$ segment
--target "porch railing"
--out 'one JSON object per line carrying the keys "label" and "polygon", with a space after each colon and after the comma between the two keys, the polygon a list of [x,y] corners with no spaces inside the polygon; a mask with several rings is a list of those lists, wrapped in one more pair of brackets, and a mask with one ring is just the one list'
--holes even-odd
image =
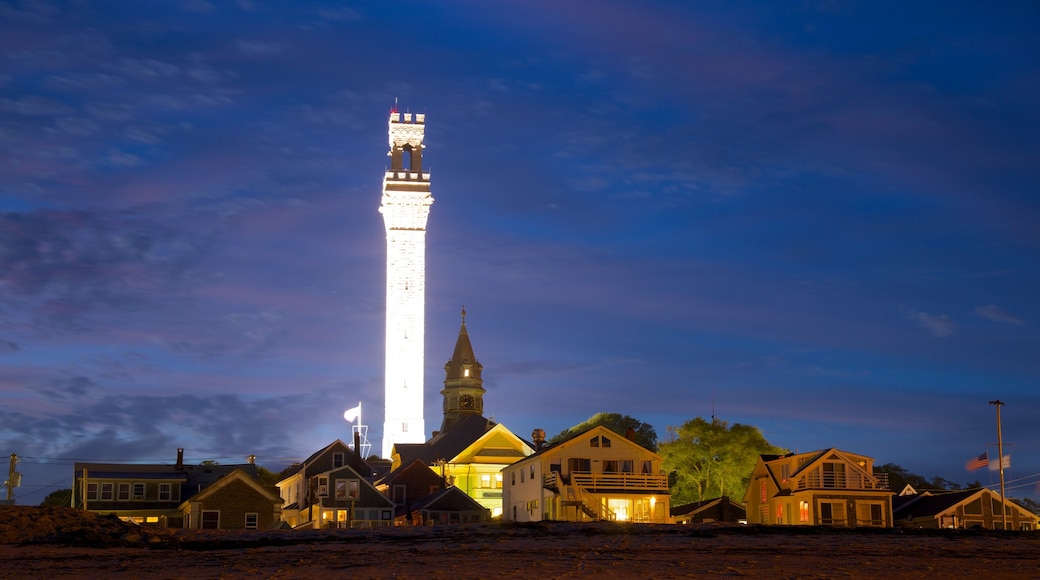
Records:
{"label": "porch railing", "polygon": [[797,482],[797,489],[818,489],[822,488],[835,489],[874,490],[889,490],[888,473],[874,473],[872,477],[857,473],[834,473],[815,470],[799,478]]}

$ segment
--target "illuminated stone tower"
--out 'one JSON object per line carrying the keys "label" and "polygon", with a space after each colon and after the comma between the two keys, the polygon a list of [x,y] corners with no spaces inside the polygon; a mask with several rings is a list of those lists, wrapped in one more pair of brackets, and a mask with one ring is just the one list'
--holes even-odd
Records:
{"label": "illuminated stone tower", "polygon": [[425,427],[423,415],[424,377],[425,230],[430,207],[434,201],[430,189],[430,174],[423,171],[422,163],[425,114],[399,113],[395,106],[389,117],[390,168],[385,172],[380,211],[383,215],[387,237],[385,409],[382,444],[382,458],[390,458],[394,443],[422,443],[425,439]]}
{"label": "illuminated stone tower", "polygon": [[462,323],[452,357],[445,365],[444,389],[440,392],[443,396],[443,419],[440,432],[446,431],[460,422],[468,415],[481,415],[483,410],[483,397],[486,391],[482,386],[482,365],[476,360],[465,323],[466,313],[464,307],[462,311]]}

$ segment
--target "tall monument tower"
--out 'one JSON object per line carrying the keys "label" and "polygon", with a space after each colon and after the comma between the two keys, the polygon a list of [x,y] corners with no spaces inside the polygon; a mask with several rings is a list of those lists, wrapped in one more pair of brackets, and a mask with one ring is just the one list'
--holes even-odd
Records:
{"label": "tall monument tower", "polygon": [[382,458],[390,458],[394,443],[422,443],[426,440],[423,414],[424,390],[425,238],[427,218],[433,201],[430,188],[430,175],[422,166],[425,114],[398,113],[396,105],[390,114],[388,126],[390,167],[385,173],[380,211],[383,215],[387,238],[385,409],[382,444]]}

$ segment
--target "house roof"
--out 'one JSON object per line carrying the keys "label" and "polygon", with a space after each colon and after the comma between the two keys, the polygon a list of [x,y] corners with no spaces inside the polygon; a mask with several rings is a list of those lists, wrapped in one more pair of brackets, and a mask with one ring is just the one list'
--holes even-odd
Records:
{"label": "house roof", "polygon": [[464,511],[486,510],[487,509],[457,487],[452,486],[433,493],[414,502],[411,507],[413,512],[421,510]]}
{"label": "house roof", "polygon": [[440,480],[440,477],[430,466],[417,459],[407,465],[403,465],[397,469],[387,474],[376,483],[382,485],[391,485],[402,478],[409,479],[416,477],[431,476]]}
{"label": "house roof", "polygon": [[746,513],[745,507],[727,496],[723,496],[717,498],[699,501],[669,508],[671,517],[682,516],[692,516],[702,511],[704,511],[724,502],[728,502],[729,506],[734,510],[734,514],[743,517]]}
{"label": "house roof", "polygon": [[321,449],[315,452],[301,463],[294,465],[292,470],[287,473],[283,480],[302,471],[306,467],[313,463],[324,454],[330,451],[335,447],[340,446],[344,449],[345,457],[344,461],[362,476],[369,477],[373,475],[373,470],[371,466],[361,458],[345,443],[340,438],[333,441]]}
{"label": "house roof", "polygon": [[394,449],[401,459],[401,465],[406,465],[418,459],[427,464],[431,464],[440,459],[449,460],[455,457],[495,426],[495,422],[480,415],[475,414],[467,416],[448,430],[443,431],[424,443],[409,444],[405,443],[398,443],[394,445]]}
{"label": "house roof", "polygon": [[280,505],[283,501],[281,497],[265,486],[258,481],[255,476],[249,475],[246,471],[236,468],[217,479],[216,481],[206,487],[200,492],[181,503],[180,510],[191,503],[201,501],[214,494],[223,488],[235,481],[241,481],[253,489],[267,500]]}
{"label": "house roof", "polygon": [[82,478],[84,469],[86,470],[88,479],[114,479],[174,481],[181,487],[181,499],[188,499],[207,489],[223,477],[235,471],[239,471],[256,481],[258,473],[256,464],[235,464],[227,465],[213,464],[193,465],[183,464],[179,466],[172,464],[126,464],[104,463],[74,463],[74,478]]}
{"label": "house roof", "polygon": [[660,459],[658,454],[644,447],[632,440],[602,425],[597,425],[576,433],[563,441],[558,442],[548,446],[544,446],[531,455],[517,461],[514,465],[518,465],[526,461],[540,458],[544,455],[549,455],[556,451],[568,446],[579,440],[583,440],[585,436],[591,435],[595,432],[599,432],[603,435],[608,435],[612,440],[619,441],[625,441],[622,443],[639,449],[655,458]]}
{"label": "house roof", "polygon": [[[948,511],[961,504],[965,504],[983,496],[999,501],[1000,495],[994,491],[986,488],[975,488],[966,490],[948,491],[926,491],[916,495],[901,495],[893,497],[893,520],[903,519],[933,518]],[[1040,517],[1019,505],[1013,500],[1009,498],[1007,502],[1013,509],[1017,509],[1034,518]]]}

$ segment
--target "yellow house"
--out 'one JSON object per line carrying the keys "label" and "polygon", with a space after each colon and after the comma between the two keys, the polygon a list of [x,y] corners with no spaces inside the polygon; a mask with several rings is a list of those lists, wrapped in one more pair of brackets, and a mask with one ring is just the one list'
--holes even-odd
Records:
{"label": "yellow house", "polygon": [[419,460],[444,478],[447,485],[457,487],[490,511],[493,518],[502,514],[502,468],[533,453],[533,446],[518,437],[503,425],[483,416],[485,390],[482,385],[482,366],[475,358],[465,322],[466,313],[463,309],[461,327],[452,356],[445,365],[446,376],[443,391],[443,417],[441,429],[435,432],[429,441],[419,444],[395,444],[392,451],[391,472]]}
{"label": "yellow house", "polygon": [[748,524],[801,525],[825,525],[851,527],[892,527],[892,493],[889,489],[887,473],[873,473],[873,458],[832,448],[820,451],[779,455],[763,455],[759,457],[744,497]]}
{"label": "yellow house", "polygon": [[653,523],[669,523],[670,496],[667,475],[661,470],[661,456],[602,426],[596,426],[565,441],[539,450],[532,456],[517,461],[503,470],[503,520],[520,522],[545,520],[588,521],[602,520]]}

